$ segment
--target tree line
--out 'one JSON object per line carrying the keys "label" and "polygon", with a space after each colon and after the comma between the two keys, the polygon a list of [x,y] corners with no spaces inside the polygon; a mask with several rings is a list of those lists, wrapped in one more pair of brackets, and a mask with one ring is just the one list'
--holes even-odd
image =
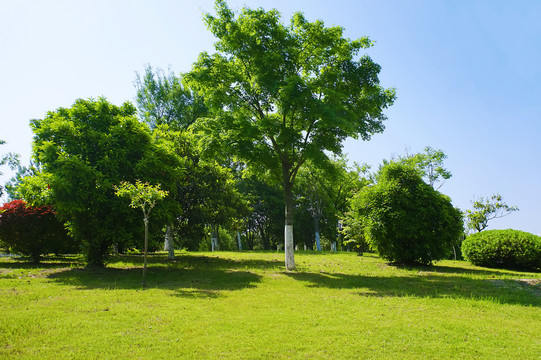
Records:
{"label": "tree line", "polygon": [[[278,11],[246,8],[235,14],[225,2],[217,0],[216,15],[205,14],[204,21],[217,40],[214,54],[201,53],[189,72],[179,75],[148,66],[143,74],[137,74],[135,104],[113,105],[104,98],[76,100],[72,106],[51,111],[42,119],[31,120],[33,159],[28,167],[20,168],[16,178],[5,187],[12,199],[22,199],[31,206],[52,206],[56,217],[90,264],[102,266],[111,250],[123,252],[131,248],[141,248],[142,216],[128,207],[130,200],[117,195],[121,186],[143,182],[161,189],[168,195],[154,205],[151,222],[145,217],[145,249],[157,250],[163,247],[164,235],[167,249],[271,249],[284,245],[286,270],[295,270],[294,247],[322,249],[322,244],[333,250],[351,248],[378,248],[383,255],[397,261],[426,263],[445,257],[464,232],[462,213],[437,189],[452,174],[443,167],[444,152],[427,147],[424,152],[385,161],[375,173],[363,165],[350,165],[342,152],[343,141],[349,137],[367,140],[384,130],[385,111],[396,99],[395,89],[381,86],[378,78],[381,68],[365,53],[374,43],[367,37],[352,40],[344,37],[342,27],[325,27],[322,21],[309,22],[301,12],[293,15],[289,25],[282,24]],[[490,216],[487,206],[495,202],[484,203],[467,215],[473,229],[482,230]],[[503,205],[494,209],[509,212],[517,209],[505,205],[501,198],[491,199]],[[406,256],[412,244],[419,244],[419,249]],[[7,216],[4,211],[0,216],[0,228]],[[388,244],[394,238],[402,247]]]}

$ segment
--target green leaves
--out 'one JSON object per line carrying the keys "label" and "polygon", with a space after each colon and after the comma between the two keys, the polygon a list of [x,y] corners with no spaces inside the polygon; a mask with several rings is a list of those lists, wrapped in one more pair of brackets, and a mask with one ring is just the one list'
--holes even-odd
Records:
{"label": "green leaves", "polygon": [[[369,47],[373,44],[367,37],[353,41],[343,37],[343,29],[339,27],[326,28],[322,21],[308,22],[301,13],[295,14],[288,28],[280,22],[280,14],[274,10],[266,12],[262,9],[244,9],[236,16],[222,0],[216,3],[217,16],[206,15],[205,20],[210,30],[218,39],[216,46],[217,54],[210,55],[202,53],[190,72],[184,76],[188,84],[203,94],[212,108],[213,118],[220,123],[211,134],[227,144],[233,153],[246,161],[258,163],[265,153],[266,159],[270,156],[283,165],[288,163],[292,172],[308,158],[315,158],[326,151],[340,153],[342,141],[349,136],[369,139],[372,133],[383,131],[382,121],[386,118],[381,111],[394,101],[394,90],[381,88],[377,77],[380,69],[368,56],[356,58],[360,49]],[[222,112],[236,119],[230,123],[223,122]],[[257,156],[253,156],[253,150],[257,151]]]}
{"label": "green leaves", "polygon": [[144,76],[137,75],[135,83],[137,90],[136,100],[139,110],[140,117],[152,128],[162,124],[168,124],[172,129],[181,130],[185,130],[200,117],[207,114],[207,110],[201,97],[191,91],[182,84],[182,79],[171,73],[165,73],[162,69],[153,70],[150,65],[146,67]]}
{"label": "green leaves", "polygon": [[383,257],[391,261],[402,263],[418,263],[427,264],[435,260],[442,259],[450,252],[451,248],[463,231],[462,215],[460,211],[453,207],[449,198],[435,190],[423,181],[418,172],[412,167],[406,164],[395,162],[391,162],[381,168],[377,177],[377,183],[362,190],[351,201],[352,208],[346,220],[353,224],[353,229],[362,229],[368,243]]}
{"label": "green leaves", "polygon": [[141,182],[140,180],[136,180],[135,185],[125,181],[114,187],[115,189],[115,194],[120,197],[125,197],[131,200],[130,206],[133,208],[140,208],[144,211],[145,219],[149,214],[157,202],[163,199],[168,195],[168,191],[161,190],[161,185],[152,185],[147,182]]}
{"label": "green leaves", "polygon": [[[103,258],[112,240],[121,246],[134,246],[133,234],[139,225],[137,218],[114,193],[113,186],[124,181],[133,182],[137,179],[144,179],[152,183],[160,183],[169,191],[173,189],[178,178],[182,173],[183,159],[175,152],[171,138],[153,136],[148,126],[135,118],[136,110],[129,102],[119,107],[109,103],[105,98],[85,100],[79,99],[69,108],[62,108],[49,112],[45,118],[32,121],[34,158],[42,168],[22,179],[17,190],[25,199],[37,202],[47,202],[53,204],[61,217],[68,221],[72,234],[84,244],[87,258],[91,263],[103,265]],[[161,230],[161,226],[168,220],[166,214],[172,206],[160,208],[156,229]]]}
{"label": "green leaves", "polygon": [[489,198],[482,197],[478,200],[473,202],[473,210],[466,210],[467,221],[467,225],[469,229],[479,232],[483,230],[487,227],[490,220],[506,216],[514,212],[520,210],[515,206],[510,206],[503,202],[503,197],[499,194],[494,194]]}
{"label": "green leaves", "polygon": [[462,251],[464,255],[472,264],[480,266],[511,268],[538,270],[541,269],[541,237],[522,231],[509,229],[505,230],[489,230],[472,234],[465,239],[462,245]]}

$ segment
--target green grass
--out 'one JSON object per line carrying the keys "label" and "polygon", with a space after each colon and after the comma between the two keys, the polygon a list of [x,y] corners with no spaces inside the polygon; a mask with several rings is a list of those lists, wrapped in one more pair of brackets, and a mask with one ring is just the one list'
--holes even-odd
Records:
{"label": "green grass", "polygon": [[282,254],[271,252],[221,252],[217,253],[177,253],[176,261],[168,262],[164,253],[150,256],[146,290],[141,289],[142,256],[114,256],[106,269],[85,269],[78,258],[48,258],[42,264],[34,265],[18,259],[0,258],[0,359],[11,359],[336,359],[541,359],[541,274],[479,268],[460,261],[442,261],[431,267],[401,268],[389,265],[374,255],[359,257],[351,253],[296,253],[297,272],[285,272]]}

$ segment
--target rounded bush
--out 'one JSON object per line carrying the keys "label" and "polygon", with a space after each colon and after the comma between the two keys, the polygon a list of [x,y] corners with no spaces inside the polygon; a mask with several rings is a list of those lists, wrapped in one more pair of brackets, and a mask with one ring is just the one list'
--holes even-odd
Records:
{"label": "rounded bush", "polygon": [[509,229],[507,230],[489,230],[476,233],[469,236],[465,239],[462,245],[462,250],[464,257],[474,265],[490,267],[512,268],[536,270],[541,269],[541,237],[522,231]]}
{"label": "rounded bush", "polygon": [[461,211],[453,207],[450,198],[438,192],[424,182],[418,173],[412,168],[398,163],[391,163],[382,167],[378,175],[377,183],[361,190],[351,201],[351,209],[350,214],[363,230],[365,239],[372,249],[377,251],[383,258],[393,262],[406,264],[410,263],[425,264],[445,258],[450,252],[453,245],[463,232],[463,224]]}

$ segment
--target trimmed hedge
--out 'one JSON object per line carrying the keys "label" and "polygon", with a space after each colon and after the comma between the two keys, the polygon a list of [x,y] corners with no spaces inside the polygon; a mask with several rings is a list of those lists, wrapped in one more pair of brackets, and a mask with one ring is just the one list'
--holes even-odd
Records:
{"label": "trimmed hedge", "polygon": [[491,230],[479,232],[471,235],[466,238],[462,245],[462,250],[464,257],[474,265],[490,267],[511,268],[537,270],[541,269],[541,237],[522,231],[509,229],[507,230]]}

